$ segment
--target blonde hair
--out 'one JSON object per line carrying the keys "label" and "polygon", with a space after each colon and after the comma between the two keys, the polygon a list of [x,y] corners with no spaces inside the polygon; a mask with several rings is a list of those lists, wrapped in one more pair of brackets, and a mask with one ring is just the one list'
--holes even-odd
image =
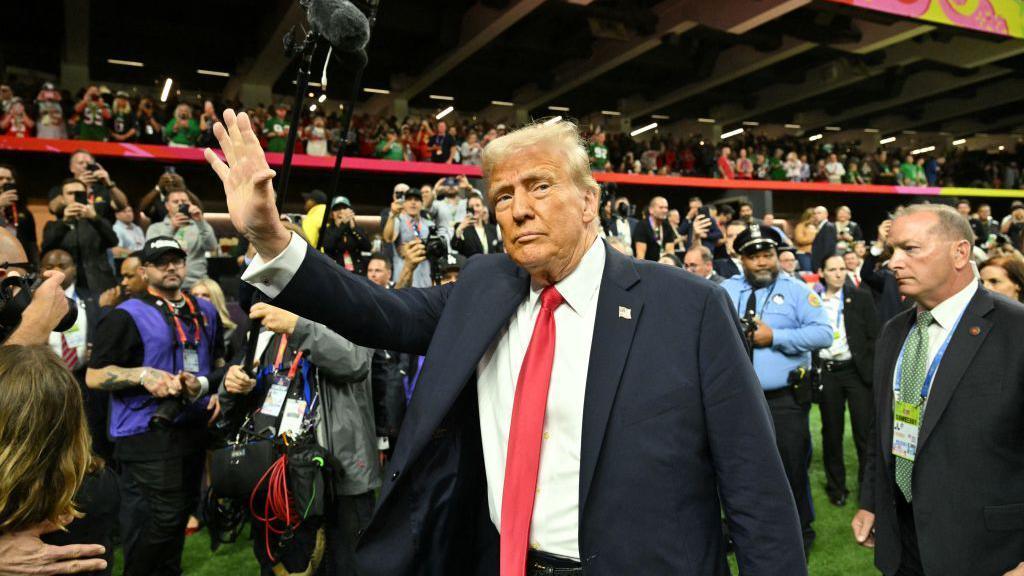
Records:
{"label": "blonde hair", "polygon": [[193,286],[193,289],[198,286],[206,288],[210,295],[209,299],[216,309],[222,325],[225,330],[231,330],[236,328],[238,325],[231,320],[226,307],[226,299],[222,290],[218,283],[207,277],[199,279]]}
{"label": "blonde hair", "polygon": [[592,191],[595,195],[600,195],[600,189],[590,170],[589,157],[577,127],[572,121],[560,121],[552,124],[535,123],[516,130],[492,141],[483,149],[482,166],[484,178],[489,180],[497,167],[505,162],[511,157],[527,149],[545,145],[562,151],[566,157],[568,173],[581,192]]}
{"label": "blonde hair", "polygon": [[58,357],[46,346],[10,346],[0,346],[0,486],[0,533],[18,532],[46,520],[62,526],[61,518],[81,516],[76,509],[73,499],[87,472],[98,464],[91,454],[91,440],[86,424],[82,396],[77,382]]}

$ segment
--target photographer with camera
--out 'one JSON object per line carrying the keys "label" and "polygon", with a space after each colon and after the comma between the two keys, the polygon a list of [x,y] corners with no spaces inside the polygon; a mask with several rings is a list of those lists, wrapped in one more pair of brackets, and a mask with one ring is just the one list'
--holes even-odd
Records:
{"label": "photographer with camera", "polygon": [[428,211],[434,216],[438,234],[444,237],[450,243],[457,225],[465,217],[467,210],[467,199],[474,190],[463,174],[456,178],[450,177],[439,179],[433,189],[434,197],[438,199]]}
{"label": "photographer with camera", "polygon": [[136,136],[138,142],[145,144],[163,144],[163,126],[154,116],[154,103],[152,99],[148,97],[143,97],[139,103],[135,120]]}
{"label": "photographer with camera", "polygon": [[58,219],[47,223],[43,231],[42,251],[46,252],[56,249],[62,249],[72,255],[75,265],[84,272],[78,279],[78,285],[98,294],[116,285],[114,273],[107,251],[119,243],[110,221],[98,216],[95,197],[90,198],[85,183],[74,179],[68,179],[62,184],[60,196],[53,201]]}
{"label": "photographer with camera", "polygon": [[503,251],[503,244],[497,226],[489,222],[489,212],[482,199],[474,195],[467,200],[467,213],[458,226],[451,241],[451,248],[466,258],[479,254],[499,253]]}
{"label": "photographer with camera", "polygon": [[[98,163],[87,150],[76,150],[69,159],[69,171],[72,178],[81,182],[86,186],[87,198],[92,203],[97,215],[107,221],[112,225],[115,221],[115,213],[117,208],[122,207],[128,204],[127,198],[112,179],[109,173]],[[57,214],[64,205],[61,196],[62,184],[51,188],[48,193],[49,204],[51,213]]]}
{"label": "photographer with camera", "polygon": [[224,372],[224,340],[217,310],[211,302],[191,297],[181,290],[186,268],[186,254],[172,237],[150,238],[139,255],[149,287],[147,295],[125,301],[100,321],[86,379],[89,388],[111,392],[109,433],[115,443],[114,455],[121,465],[122,502],[121,533],[125,550],[125,575],[179,574],[187,518],[196,509],[203,466],[207,423],[217,416],[220,404],[208,394],[218,388]]}
{"label": "photographer with camera", "polygon": [[776,434],[776,442],[797,508],[802,529],[805,554],[809,552],[814,541],[813,511],[808,473],[811,444],[809,416],[814,384],[811,353],[831,345],[833,332],[819,297],[801,281],[779,273],[777,251],[782,237],[772,228],[753,223],[736,236],[733,245],[741,260],[742,274],[728,279],[721,284],[730,297],[743,326],[754,369],[763,388]]}
{"label": "photographer with camera", "polygon": [[[391,210],[382,234],[383,242],[394,245],[393,270],[401,279],[405,261],[403,255],[403,248],[406,244],[418,239],[425,244],[434,231],[434,223],[422,217],[423,200],[422,193],[416,189],[410,189],[404,193],[404,200],[400,203],[396,201],[392,203]],[[420,287],[431,287],[432,281],[430,263],[417,266],[412,274],[411,286]]]}
{"label": "photographer with camera", "polygon": [[0,164],[0,225],[17,237],[26,253],[27,261],[35,263],[39,257],[35,220],[31,213],[20,200],[17,182],[17,175],[13,167]]}
{"label": "photographer with camera", "polygon": [[203,210],[193,202],[187,190],[180,189],[167,192],[165,204],[166,215],[163,221],[151,224],[146,233],[147,240],[159,237],[173,237],[187,254],[187,272],[182,287],[188,289],[197,281],[207,275],[208,264],[206,255],[207,251],[216,251],[219,247],[213,227],[204,219]]}
{"label": "photographer with camera", "polygon": [[326,230],[323,245],[324,252],[341,266],[350,271],[360,274],[364,273],[363,254],[371,251],[372,245],[367,235],[360,227],[356,226],[355,214],[348,198],[344,196],[339,196],[333,199],[331,206],[331,220]]}
{"label": "photographer with camera", "polygon": [[111,120],[112,114],[110,108],[102,98],[99,88],[94,85],[90,85],[86,89],[81,100],[75,105],[74,110],[76,116],[77,140],[106,141],[108,134],[107,122]]}
{"label": "photographer with camera", "polygon": [[164,133],[167,140],[167,144],[172,147],[194,147],[200,135],[200,130],[198,122],[194,119],[192,109],[190,105],[186,103],[181,103],[176,106],[173,116],[164,129]]}

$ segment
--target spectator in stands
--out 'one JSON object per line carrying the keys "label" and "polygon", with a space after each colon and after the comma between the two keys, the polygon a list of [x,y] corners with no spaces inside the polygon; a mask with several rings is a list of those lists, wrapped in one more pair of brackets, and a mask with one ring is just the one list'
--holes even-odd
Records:
{"label": "spectator in stands", "polygon": [[68,179],[61,185],[61,195],[55,200],[57,220],[48,222],[44,228],[42,246],[44,252],[59,248],[71,254],[78,269],[85,273],[78,280],[79,285],[96,295],[116,284],[107,250],[117,245],[118,239],[110,223],[97,214],[95,199],[89,199],[85,184],[75,179]]}
{"label": "spectator in stands", "polygon": [[684,256],[683,266],[686,270],[694,274],[717,284],[721,284],[725,279],[714,270],[712,252],[706,247],[702,245],[697,245],[689,247]]}
{"label": "spectator in stands", "polygon": [[110,133],[112,140],[118,142],[126,142],[133,141],[137,132],[135,118],[133,114],[128,92],[123,91],[118,91],[115,96],[112,107],[112,119]]}
{"label": "spectator in stands", "polygon": [[456,227],[465,217],[467,210],[467,198],[472,194],[473,190],[464,174],[456,178],[449,177],[439,179],[433,188],[434,196],[438,199],[429,211],[433,214],[438,233],[446,238],[450,243]]}
{"label": "spectator in stands", "polygon": [[305,215],[302,219],[302,230],[307,241],[313,246],[319,246],[319,236],[326,210],[327,198],[326,193],[319,189],[315,189],[308,192],[301,194],[304,201],[304,207]]}
{"label": "spectator in stands", "polygon": [[214,104],[211,100],[205,100],[203,106],[203,111],[199,119],[199,134],[197,146],[203,148],[209,147],[218,148],[219,144],[213,134],[213,125],[219,121]]}
{"label": "spectator in stands", "polygon": [[289,132],[291,128],[288,112],[290,111],[290,106],[284,102],[280,102],[274,108],[274,116],[268,119],[263,125],[263,133],[267,140],[265,147],[267,151],[281,153],[285,152]]}
{"label": "spectator in stands", "polygon": [[166,210],[167,195],[172,191],[187,190],[184,179],[171,168],[161,174],[155,187],[146,194],[139,202],[140,220],[144,224],[163,221],[167,215]]}
{"label": "spectator in stands", "polygon": [[939,186],[944,172],[945,158],[943,155],[938,157],[929,157],[924,167],[926,180],[928,186]]}
{"label": "spectator in stands", "polygon": [[63,111],[61,94],[51,82],[45,82],[36,97],[36,113],[37,125],[36,134],[37,138],[54,139],[64,139],[68,137]]}
{"label": "spectator in stands", "polygon": [[1018,302],[1024,302],[1024,262],[1012,257],[1000,257],[986,260],[979,268],[980,277],[984,287],[993,292],[998,293]]}
{"label": "spectator in stands", "polygon": [[[783,165],[782,164],[785,174],[785,179],[795,182],[802,180],[802,172],[804,164],[799,158],[796,152],[789,152]],[[777,153],[781,153],[781,151],[777,151]]]}
{"label": "spectator in stands", "polygon": [[962,215],[965,218],[969,220],[973,219],[972,212],[972,208],[971,204],[969,200],[965,198],[961,198],[957,200],[955,207],[958,213]]}
{"label": "spectator in stands", "polygon": [[992,236],[998,233],[1000,228],[999,224],[992,216],[991,208],[989,204],[983,203],[978,205],[976,215],[970,221],[971,227],[975,237],[975,245],[983,247],[990,241]]}
{"label": "spectator in stands", "polygon": [[673,253],[666,253],[662,254],[658,261],[659,264],[665,265],[678,268],[683,268],[683,262]]}
{"label": "spectator in stands", "polygon": [[812,246],[818,231],[818,224],[815,218],[815,208],[806,208],[794,228],[794,244],[796,248],[796,258],[800,265],[801,270],[811,270],[811,256]]}
{"label": "spectator in stands", "polygon": [[638,223],[633,238],[633,249],[637,258],[657,262],[662,253],[670,253],[674,251],[674,247],[677,240],[677,235],[667,221],[668,203],[664,197],[656,196],[649,201],[647,218]]}
{"label": "spectator in stands", "polygon": [[12,88],[6,84],[0,84],[0,115],[7,113],[15,98]]}
{"label": "spectator in stands", "polygon": [[147,289],[146,280],[140,269],[141,263],[137,253],[124,257],[120,267],[121,278],[118,285],[103,292],[99,298],[99,304],[101,308],[113,308],[129,298],[139,297],[146,293]]}
{"label": "spectator in stands", "polygon": [[416,133],[413,139],[412,149],[417,161],[427,161],[431,160],[431,141],[434,135],[433,131],[428,120],[424,119],[420,123]]}
{"label": "spectator in stands", "polygon": [[[837,252],[840,241],[837,224],[829,221],[827,207],[817,205],[814,209],[814,218],[818,231],[812,244],[811,255],[811,266],[808,270],[813,271],[820,270],[825,258]],[[852,238],[847,227],[847,238]]]}
{"label": "spectator in stands", "polygon": [[115,455],[121,466],[121,534],[124,551],[125,575],[179,574],[188,514],[196,509],[203,467],[206,426],[218,404],[209,395],[217,390],[224,375],[224,345],[218,313],[212,303],[186,295],[181,289],[186,267],[186,254],[172,237],[149,238],[140,256],[149,287],[148,295],[124,302],[100,321],[87,375],[89,388],[112,392],[109,434],[115,442]]}
{"label": "spectator in stands", "polygon": [[123,258],[141,249],[145,241],[145,234],[141,227],[134,223],[134,211],[131,205],[126,205],[116,213],[117,221],[113,224],[113,229],[118,238],[118,245],[112,248],[112,252],[115,258]]}
{"label": "spectator in stands", "polygon": [[326,129],[326,122],[323,116],[318,114],[314,117],[312,122],[305,130],[306,153],[315,156],[328,156],[328,133]]}
{"label": "spectator in stands", "polygon": [[431,161],[437,163],[451,163],[453,159],[452,155],[453,149],[457,146],[454,138],[449,134],[447,124],[443,121],[439,121],[437,125],[437,132],[429,138],[429,149],[431,153]]}
{"label": "spectator in stands", "polygon": [[503,247],[498,227],[490,222],[488,209],[480,197],[474,195],[467,200],[467,212],[457,228],[451,242],[451,248],[466,258],[479,254],[499,253],[503,251]]}
{"label": "spectator in stands", "polygon": [[828,155],[828,161],[824,167],[826,177],[828,182],[834,184],[838,184],[842,182],[843,178],[846,174],[846,170],[834,152]]}
{"label": "spectator in stands", "polygon": [[331,220],[326,230],[323,245],[324,253],[344,268],[359,274],[364,274],[364,253],[369,253],[371,249],[371,242],[364,230],[356,225],[355,213],[348,198],[344,196],[338,196],[332,201],[331,210]]}
{"label": "spectator in stands", "polygon": [[400,142],[399,143],[397,132],[392,128],[388,128],[386,132],[386,136],[380,140],[376,147],[375,153],[376,157],[387,160],[400,161],[404,160],[404,151]]}
{"label": "spectator in stands", "polygon": [[194,147],[198,140],[200,133],[199,125],[193,117],[192,107],[186,103],[181,103],[176,106],[173,116],[164,128],[164,132],[168,145],[174,147]]}
{"label": "spectator in stands", "polygon": [[94,85],[90,85],[85,90],[82,98],[75,107],[77,138],[81,140],[104,141],[108,138],[108,123],[111,118],[111,112],[106,102],[102,99],[99,88]]}
{"label": "spectator in stands", "polygon": [[1007,235],[1010,239],[1013,246],[1018,249],[1021,249],[1024,238],[1024,202],[1015,199],[1011,204],[1011,213],[1003,218],[1000,227],[1000,232]]}
{"label": "spectator in stands", "polygon": [[[17,175],[13,167],[0,164],[0,227],[4,228],[16,236],[26,253],[27,262],[34,263],[38,260],[38,245],[36,237],[36,225],[33,215],[20,200],[17,184]],[[5,189],[10,185],[12,189]]]}
{"label": "spectator in stands", "polygon": [[745,148],[739,148],[738,157],[736,161],[736,178],[739,179],[749,180],[753,178],[754,174],[754,167],[753,162],[749,159],[747,149]]}
{"label": "spectator in stands", "polygon": [[791,248],[779,249],[778,257],[780,273],[796,279],[800,278],[798,270],[799,264],[796,258],[795,250]]}
{"label": "spectator in stands", "polygon": [[391,260],[378,253],[373,253],[370,258],[367,265],[367,278],[372,282],[382,287],[387,288],[393,287],[392,278],[392,267]]}
{"label": "spectator in stands", "polygon": [[90,439],[78,386],[59,360],[44,345],[0,347],[0,376],[4,383],[4,392],[0,397],[0,453],[5,454],[0,464],[0,573],[8,574],[108,573],[112,568],[113,549],[95,543],[57,546],[43,542],[41,535],[57,531],[83,509],[79,491],[88,472],[103,466],[90,452]]}
{"label": "spectator in stands", "polygon": [[223,329],[224,349],[224,358],[228,360],[242,356],[246,340],[246,331],[248,327],[248,318],[244,316],[240,317],[246,324],[241,325],[232,319],[223,290],[219,284],[213,279],[206,277],[196,282],[189,291],[189,294],[197,298],[203,299],[213,304],[216,309]]}
{"label": "spectator in stands", "polygon": [[[691,247],[693,239],[699,239],[700,243],[705,246],[713,253],[724,235],[715,218],[710,217],[710,210],[701,210],[704,205],[700,197],[695,196],[688,199],[688,211],[684,219],[679,224],[679,236],[686,240],[687,248]],[[705,218],[709,221],[706,225],[702,222]],[[691,239],[691,235],[696,238]]]}
{"label": "spectator in stands", "polygon": [[146,241],[159,237],[172,237],[187,255],[187,264],[186,273],[181,284],[183,289],[189,289],[200,279],[207,276],[207,252],[216,252],[218,244],[214,229],[205,219],[202,209],[192,201],[188,192],[184,190],[176,190],[168,193],[165,205],[167,215],[162,222],[154,222],[146,231]]}
{"label": "spectator in stands", "polygon": [[[614,207],[612,216],[608,221],[604,223],[604,228],[606,237],[615,237],[621,240],[625,246],[630,247],[633,245],[633,235],[638,223],[637,219],[633,217],[633,208],[627,197],[617,197],[614,202]],[[631,247],[629,252],[632,253]]]}
{"label": "spectator in stands", "polygon": [[730,158],[731,152],[731,148],[728,146],[722,146],[716,165],[716,170],[715,174],[717,178],[728,179],[735,179],[734,163]]}
{"label": "spectator in stands", "polygon": [[852,249],[854,242],[863,240],[863,233],[859,225],[855,222],[851,220],[852,216],[852,210],[847,206],[843,205],[838,207],[836,211],[835,225],[838,245],[836,251],[841,253]]}
{"label": "spectator in stands", "polygon": [[881,326],[893,317],[913,303],[903,299],[899,291],[899,285],[893,273],[887,266],[888,260],[891,255],[891,247],[887,246],[888,234],[892,224],[892,219],[887,219],[878,225],[876,240],[865,254],[860,275],[864,285],[870,287],[874,296]]}
{"label": "spectator in stands", "polygon": [[[69,169],[71,177],[83,183],[87,188],[88,198],[95,208],[97,215],[112,224],[116,221],[115,214],[117,208],[128,204],[127,198],[117,185],[103,166],[96,162],[92,155],[86,150],[76,150],[69,159]],[[50,207],[52,212],[56,213],[58,206],[53,202],[61,193],[61,186],[55,186],[49,192],[48,197],[51,202]]]}
{"label": "spectator in stands", "polygon": [[725,240],[723,246],[723,251],[728,255],[723,258],[718,258],[713,261],[714,270],[721,276],[727,279],[742,273],[742,263],[740,258],[734,247],[734,242],[737,236],[748,227],[745,223],[739,220],[733,220],[726,226],[725,233]]}
{"label": "spectator in stands", "polygon": [[480,143],[476,131],[470,131],[467,135],[466,139],[460,146],[460,151],[461,163],[465,165],[478,166],[482,166],[482,157],[483,147]]}
{"label": "spectator in stands", "polygon": [[403,265],[400,273],[394,284],[395,289],[411,288],[413,282],[415,273],[417,269],[426,259],[425,244],[418,238],[410,241],[394,252],[402,257]]}
{"label": "spectator in stands", "polygon": [[739,201],[736,219],[740,220],[749,226],[752,224],[760,224],[761,222],[754,217],[754,211],[753,206],[750,202],[744,201]]}
{"label": "spectator in stands", "polygon": [[163,132],[164,126],[154,118],[154,103],[152,99],[148,97],[143,97],[139,103],[135,120],[136,138],[139,143],[148,144],[163,144],[164,140]]}
{"label": "spectator in stands", "polygon": [[858,162],[852,161],[849,164],[845,174],[842,179],[843,183],[859,185],[862,185],[867,183],[859,168]]}
{"label": "spectator in stands", "polygon": [[860,274],[861,269],[863,265],[863,259],[853,250],[845,252],[842,256],[847,272],[849,281],[856,287],[861,287],[862,281]]}
{"label": "spectator in stands", "polygon": [[0,117],[0,134],[7,136],[23,138],[33,136],[33,130],[35,123],[27,113],[23,102],[19,99],[15,99],[11,104],[7,113]]}
{"label": "spectator in stands", "polygon": [[[393,271],[401,277],[405,262],[402,247],[406,244],[417,240],[424,243],[434,228],[434,223],[422,217],[423,200],[421,191],[414,189],[410,189],[405,193],[404,200],[400,208],[396,209],[397,203],[393,203],[392,208],[382,234],[382,241],[393,245],[394,252],[393,265]],[[412,278],[411,285],[417,287],[428,287],[432,285],[430,262],[416,266]]]}

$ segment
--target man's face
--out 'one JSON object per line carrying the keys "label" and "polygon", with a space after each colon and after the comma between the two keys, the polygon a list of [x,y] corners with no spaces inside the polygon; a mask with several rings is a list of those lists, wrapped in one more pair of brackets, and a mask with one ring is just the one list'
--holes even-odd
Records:
{"label": "man's face", "polygon": [[171,253],[163,255],[154,262],[147,263],[144,268],[147,283],[155,288],[166,291],[174,291],[180,289],[185,273],[185,259],[179,255]]}
{"label": "man's face", "polygon": [[670,224],[674,227],[678,227],[681,222],[681,218],[680,214],[678,210],[671,210],[668,214],[668,220]]}
{"label": "man's face", "polygon": [[423,206],[423,202],[420,198],[413,196],[406,196],[404,203],[404,209],[406,214],[411,217],[418,217],[420,214]]}
{"label": "man's face", "polygon": [[70,254],[62,250],[54,250],[47,253],[42,260],[40,264],[40,271],[58,270],[65,275],[62,288],[66,289],[70,286],[75,283],[77,276],[77,269],[73,260]]}
{"label": "man's face", "polygon": [[844,262],[844,259],[837,256],[828,258],[823,264],[822,273],[824,281],[827,287],[833,290],[841,289],[847,278],[847,269]]}
{"label": "man's face", "polygon": [[712,266],[712,262],[705,262],[700,251],[690,250],[685,253],[684,258],[684,268],[688,271],[700,277],[705,278],[711,273]]}
{"label": "man's face", "polygon": [[846,252],[843,256],[844,265],[848,271],[857,271],[860,269],[861,263],[859,256],[854,252]]}
{"label": "man's face", "polygon": [[484,215],[486,210],[481,199],[475,196],[471,196],[467,202],[467,208],[472,215],[479,220],[483,220]]}
{"label": "man's face", "polygon": [[83,173],[87,171],[87,166],[94,161],[90,154],[83,152],[78,152],[71,157],[69,167],[71,174],[77,178]]}
{"label": "man's face", "polygon": [[814,215],[815,221],[818,225],[828,220],[828,210],[820,206],[814,209]]}
{"label": "man's face", "polygon": [[971,208],[970,204],[965,202],[960,202],[962,203],[958,203],[956,208],[959,213],[965,217],[969,217],[971,212]]}
{"label": "man's face", "polygon": [[849,221],[851,218],[851,213],[849,208],[843,207],[837,210],[836,214],[836,218],[838,221],[845,222]]}
{"label": "man's face", "polygon": [[15,181],[14,177],[12,173],[8,168],[0,167],[0,189],[7,184]]}
{"label": "man's face", "polygon": [[448,132],[447,131],[447,125],[446,123],[442,121],[437,124],[437,134],[442,135],[443,135]]}
{"label": "man's face", "polygon": [[122,278],[120,284],[126,292],[131,295],[140,295],[146,292],[146,277],[141,273],[140,266],[140,260],[136,257],[129,257],[122,262],[120,270]]}
{"label": "man's face", "polygon": [[116,213],[117,220],[123,222],[121,223],[129,224],[133,223],[134,219],[134,213],[132,207],[129,205]]}
{"label": "man's face", "polygon": [[63,185],[61,192],[64,201],[68,204],[75,202],[75,197],[76,193],[84,193],[87,191],[85,185],[79,182],[74,182]]}
{"label": "man's face", "polygon": [[774,281],[778,273],[778,260],[774,247],[748,255],[741,255],[741,260],[744,273],[749,283],[756,287],[762,287],[767,285]]}
{"label": "man's face", "polygon": [[425,184],[420,189],[423,200],[424,203],[430,201],[433,197],[433,187],[429,185]]}
{"label": "man's face", "polygon": [[730,226],[726,228],[726,243],[727,251],[730,255],[735,254],[734,249],[734,243],[735,239],[744,229],[744,227],[738,226]]}
{"label": "man's face", "polygon": [[970,249],[965,241],[955,242],[940,235],[934,229],[938,224],[938,217],[930,213],[919,213],[900,217],[893,222],[888,241],[893,248],[893,254],[888,264],[898,282],[900,293],[905,296],[920,301],[928,299],[931,295],[941,291],[951,279],[956,264],[965,265]]}
{"label": "man's face", "polygon": [[284,107],[280,107],[275,109],[275,114],[278,119],[282,119],[283,120],[287,114],[287,109],[283,108]]}
{"label": "man's face", "polygon": [[794,254],[789,251],[782,251],[778,256],[779,266],[781,270],[789,274],[795,274],[798,262]]}
{"label": "man's face", "polygon": [[666,200],[662,198],[657,198],[651,201],[649,208],[650,215],[657,220],[660,221],[664,220],[667,216],[668,210],[668,204]]}
{"label": "man's face", "polygon": [[440,285],[444,285],[451,284],[457,282],[459,274],[459,270],[451,270],[444,273],[441,278]]}
{"label": "man's face", "polygon": [[731,154],[731,149],[728,147],[723,147],[721,151],[722,157],[727,158],[729,158]]}
{"label": "man's face", "polygon": [[367,267],[367,276],[369,280],[382,287],[386,287],[390,281],[391,277],[391,273],[382,259],[375,258],[370,261]]}
{"label": "man's face", "polygon": [[505,248],[511,259],[532,274],[536,272],[554,278],[564,277],[572,261],[590,247],[584,246],[588,231],[597,216],[599,199],[595,190],[580,190],[568,172],[565,154],[546,145],[539,145],[512,156],[492,172],[489,195],[504,241]]}
{"label": "man's face", "polygon": [[991,208],[987,205],[981,205],[978,210],[978,215],[980,219],[985,220],[989,219],[991,216]]}
{"label": "man's face", "polygon": [[750,220],[753,216],[753,210],[752,206],[746,205],[741,205],[738,214],[740,219],[745,220]]}
{"label": "man's face", "polygon": [[189,205],[190,203],[188,193],[177,191],[168,194],[165,204],[168,214],[172,216],[179,213],[179,206],[184,205]]}

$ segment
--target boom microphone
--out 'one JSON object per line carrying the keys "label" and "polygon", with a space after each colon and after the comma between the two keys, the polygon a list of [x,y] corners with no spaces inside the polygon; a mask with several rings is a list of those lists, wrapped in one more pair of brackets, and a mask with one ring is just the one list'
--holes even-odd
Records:
{"label": "boom microphone", "polygon": [[[300,4],[306,7],[308,20],[313,32],[321,36],[338,52],[339,59],[346,61],[354,60],[360,70],[367,64],[366,47],[369,41],[370,27],[368,19],[365,14],[348,0],[301,0]],[[350,56],[351,60],[344,57]]]}

